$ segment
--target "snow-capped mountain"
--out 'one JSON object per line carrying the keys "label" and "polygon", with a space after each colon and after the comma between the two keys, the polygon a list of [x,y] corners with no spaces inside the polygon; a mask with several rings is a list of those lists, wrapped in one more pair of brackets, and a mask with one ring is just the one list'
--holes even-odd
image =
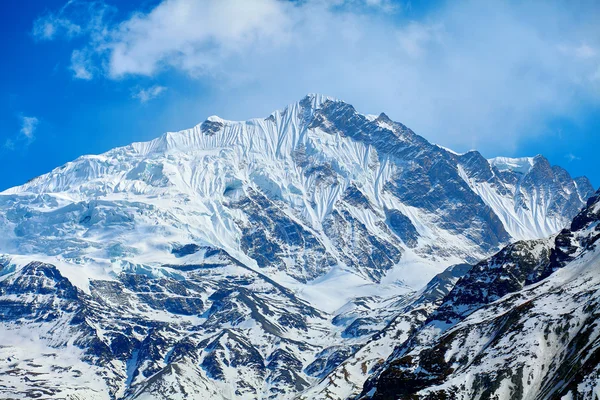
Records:
{"label": "snow-capped mountain", "polygon": [[[211,117],[190,130],[167,133],[150,142],[136,143],[94,156],[85,156],[0,194],[0,273],[0,331],[5,340],[0,348],[0,392],[3,398],[24,398],[36,395],[52,398],[119,399],[205,398],[212,399],[346,398],[360,394],[367,378],[383,376],[385,363],[396,347],[423,331],[422,326],[448,307],[451,297],[474,276],[469,266],[497,252],[526,251],[551,253],[552,244],[546,238],[568,225],[594,191],[586,177],[572,179],[566,171],[550,164],[542,156],[520,159],[497,158],[488,161],[475,150],[461,155],[433,144],[386,116],[361,115],[348,103],[318,95],[311,95],[266,118],[237,122]],[[478,293],[472,311],[504,295],[503,284],[514,290],[552,274],[557,264],[542,271],[533,267],[515,285],[501,277],[485,277],[499,288]]]}
{"label": "snow-capped mountain", "polygon": [[[552,166],[541,156],[528,161],[531,167],[524,169],[519,160],[487,161],[477,151],[458,155],[434,145],[382,114],[378,117],[360,115],[350,104],[317,95],[311,95],[263,119],[235,122],[212,117],[192,129],[163,135],[152,141],[118,148],[97,156],[84,156],[22,186],[4,191],[0,200],[2,239],[0,244],[6,253],[56,255],[69,264],[92,264],[109,271],[112,259],[155,264],[171,262],[171,251],[176,245],[203,244],[223,249],[253,268],[260,268],[272,275],[281,273],[303,283],[319,278],[339,267],[374,283],[390,275],[418,288],[450,264],[477,260],[515,239],[544,237],[564,227],[594,191],[586,178],[571,179],[565,170]],[[410,259],[422,259],[424,264],[419,275],[397,266]]]}

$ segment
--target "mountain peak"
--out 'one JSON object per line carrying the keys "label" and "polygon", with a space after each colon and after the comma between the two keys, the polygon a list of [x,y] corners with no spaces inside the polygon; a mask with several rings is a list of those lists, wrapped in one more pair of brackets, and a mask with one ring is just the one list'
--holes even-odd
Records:
{"label": "mountain peak", "polygon": [[503,157],[498,157],[492,158],[488,160],[491,165],[497,168],[500,172],[507,171],[517,172],[523,174],[527,174],[535,164],[537,159],[542,156],[538,155],[534,157],[521,157],[517,158]]}
{"label": "mountain peak", "polygon": [[317,93],[309,93],[301,100],[307,99],[311,101],[315,102],[315,104],[319,105],[327,101],[341,101],[340,99],[325,95]]}
{"label": "mountain peak", "polygon": [[206,120],[206,121],[213,122],[217,122],[221,123],[226,122],[228,121],[216,115],[210,115]]}
{"label": "mountain peak", "polygon": [[307,108],[312,110],[316,110],[322,107],[324,103],[331,102],[343,102],[338,99],[333,97],[315,93],[310,93],[305,96],[299,101],[286,108],[286,109],[299,107],[303,108]]}
{"label": "mountain peak", "polygon": [[376,119],[376,121],[387,123],[393,123],[393,122],[389,117],[388,115],[383,112],[382,111]]}

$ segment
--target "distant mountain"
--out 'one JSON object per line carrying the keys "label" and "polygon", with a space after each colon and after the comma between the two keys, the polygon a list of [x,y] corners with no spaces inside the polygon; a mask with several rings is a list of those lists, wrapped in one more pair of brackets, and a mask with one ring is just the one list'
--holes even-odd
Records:
{"label": "distant mountain", "polygon": [[[320,95],[310,95],[265,118],[237,122],[211,117],[190,130],[166,133],[157,139],[114,149],[101,155],[84,156],[20,186],[0,193],[0,290],[0,374],[0,398],[137,399],[216,399],[347,398],[361,394],[365,380],[378,396],[394,384],[382,384],[402,351],[427,332],[432,322],[444,315],[444,324],[459,326],[471,313],[506,295],[552,276],[569,258],[552,259],[554,235],[569,225],[594,191],[586,177],[572,179],[564,169],[550,165],[544,157],[486,160],[475,150],[461,155],[431,143],[385,115],[362,115],[347,103]],[[532,263],[505,274],[489,266],[512,262],[516,254]],[[445,331],[436,330],[420,344],[431,347]]]}

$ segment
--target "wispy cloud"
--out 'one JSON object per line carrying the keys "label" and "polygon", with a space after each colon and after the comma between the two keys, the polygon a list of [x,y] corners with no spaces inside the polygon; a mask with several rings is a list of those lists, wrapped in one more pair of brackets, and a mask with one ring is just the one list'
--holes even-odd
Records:
{"label": "wispy cloud", "polygon": [[[156,77],[160,74],[176,71],[215,87],[231,89],[238,97],[256,98],[262,96],[271,103],[282,103],[307,92],[318,91],[348,100],[367,112],[385,111],[433,141],[462,150],[476,147],[508,152],[524,137],[539,135],[548,130],[543,122],[546,118],[575,115],[582,102],[600,102],[600,73],[598,55],[600,47],[600,7],[588,2],[575,9],[561,3],[539,2],[482,2],[474,0],[443,3],[420,20],[408,20],[401,15],[407,4],[382,0],[314,0],[294,1],[272,0],[164,0],[148,11],[131,14],[125,20],[111,21],[106,8],[93,1],[96,12],[86,14],[87,22],[67,9],[56,16],[86,29],[88,40],[84,48],[74,48],[71,67],[76,77],[86,79],[98,76],[122,80],[132,76]],[[402,4],[391,19],[388,7]],[[137,97],[151,99],[152,93]]]}
{"label": "wispy cloud", "polygon": [[59,36],[62,37],[71,38],[82,33],[83,29],[79,24],[75,23],[73,19],[76,17],[81,17],[81,13],[69,13],[81,3],[75,0],[70,0],[65,3],[65,5],[55,12],[51,13],[47,13],[37,18],[34,22],[32,33],[37,40],[52,40]]}
{"label": "wispy cloud", "polygon": [[40,121],[36,117],[32,117],[22,116],[21,119],[21,126],[20,133],[24,139],[25,139],[29,142],[33,141],[35,138],[34,134]]}
{"label": "wispy cloud", "polygon": [[90,80],[94,77],[93,73],[94,67],[92,63],[91,59],[86,53],[88,52],[85,50],[76,50],[72,51],[70,69],[73,73],[73,77],[77,79]]}
{"label": "wispy cloud", "polygon": [[35,139],[35,134],[40,121],[37,117],[29,116],[24,116],[19,116],[20,122],[20,128],[18,133],[11,138],[7,138],[2,146],[5,150],[15,150],[22,147],[25,148],[29,146]]}
{"label": "wispy cloud", "polygon": [[[81,13],[69,13],[75,11],[81,3],[75,0],[69,0],[60,9],[53,13],[46,13],[35,20],[33,26],[32,35],[38,40],[53,40],[58,36],[71,38],[80,34],[85,30],[77,23],[73,21],[74,17],[81,18]],[[91,3],[84,2],[87,8]]]}
{"label": "wispy cloud", "polygon": [[600,82],[600,64],[597,69],[593,72],[590,78],[593,82]]}
{"label": "wispy cloud", "polygon": [[3,145],[3,148],[9,150],[15,150],[15,144],[13,139],[7,138],[9,139],[6,139]]}
{"label": "wispy cloud", "polygon": [[34,22],[32,32],[34,38],[41,41],[52,41],[60,38],[69,40],[79,36],[87,38],[90,44],[82,49],[74,49],[71,55],[71,63],[69,67],[75,79],[89,80],[94,77],[94,71],[98,69],[93,65],[98,60],[96,54],[101,51],[102,43],[106,42],[111,26],[110,18],[115,11],[113,7],[109,6],[102,0],[68,0],[61,8],[54,12],[49,12],[37,18]]}
{"label": "wispy cloud", "polygon": [[75,36],[81,32],[81,27],[73,23],[67,19],[59,18],[53,15],[48,15],[40,18],[36,21],[32,32],[35,38],[41,40],[52,40],[57,35],[63,35],[69,37]]}
{"label": "wispy cloud", "polygon": [[413,58],[423,57],[430,52],[432,47],[443,45],[444,31],[444,26],[441,24],[425,24],[414,22],[412,22],[404,27],[397,29],[396,33],[397,41],[401,50],[405,53],[406,56]]}
{"label": "wispy cloud", "polygon": [[578,45],[568,45],[562,44],[558,46],[558,49],[567,55],[572,56],[583,59],[588,59],[596,57],[597,53],[597,49],[593,47],[586,43],[582,43]]}
{"label": "wispy cloud", "polygon": [[139,89],[133,92],[132,97],[139,99],[141,103],[145,103],[157,97],[167,90],[167,87],[157,85],[146,88]]}
{"label": "wispy cloud", "polygon": [[577,156],[572,153],[569,153],[565,155],[565,159],[566,158],[568,162],[578,161],[582,159],[581,158]]}

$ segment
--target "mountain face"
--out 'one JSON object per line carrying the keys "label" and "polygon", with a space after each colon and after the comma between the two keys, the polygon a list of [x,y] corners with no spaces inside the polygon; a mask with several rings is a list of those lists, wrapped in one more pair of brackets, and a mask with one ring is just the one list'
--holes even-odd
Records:
{"label": "mountain face", "polygon": [[575,217],[570,227],[552,238],[542,240],[518,242],[475,266],[456,284],[440,305],[412,335],[401,343],[382,367],[366,385],[361,398],[384,399],[491,399],[496,398],[535,399],[595,399],[599,397],[600,378],[600,253],[596,243],[600,237],[600,191],[588,201],[587,207]]}
{"label": "mountain face", "polygon": [[519,239],[543,238],[560,231],[583,206],[580,201],[593,195],[594,189],[585,177],[572,179],[566,171],[558,166],[551,166],[545,158],[539,155],[532,158],[513,159],[500,157],[488,160],[488,165],[477,152],[469,152],[461,157],[461,171],[470,187],[484,199],[499,217],[512,238]]}
{"label": "mountain face", "polygon": [[505,159],[486,160],[477,152],[458,155],[430,143],[383,114],[378,117],[362,115],[347,103],[316,95],[311,95],[265,118],[236,123],[213,117],[192,129],[164,135],[155,140],[115,149],[98,156],[84,156],[22,186],[4,191],[0,200],[2,239],[0,244],[6,253],[56,255],[72,264],[95,263],[103,267],[114,258],[140,262],[149,254],[148,263],[170,262],[171,251],[178,245],[201,244],[223,249],[249,266],[307,283],[339,267],[368,281],[378,283],[402,261],[415,257],[426,264],[416,283],[409,280],[415,273],[398,270],[394,277],[418,288],[450,264],[477,261],[515,239],[545,237],[564,228],[594,191],[586,178],[571,179],[566,171],[552,166],[541,156],[524,161]]}
{"label": "mountain face", "polygon": [[[594,251],[597,196],[586,177],[574,178],[541,156],[520,159],[498,158],[486,161],[476,150],[461,155],[430,143],[387,115],[361,115],[348,103],[318,95],[311,95],[266,118],[237,122],[211,117],[190,130],[167,133],[154,140],[114,149],[101,155],[82,157],[18,187],[0,193],[0,295],[0,385],[1,398],[136,399],[345,399],[360,396],[386,398],[464,394],[464,398],[474,398],[495,376],[475,362],[459,368],[460,362],[474,356],[499,362],[507,345],[488,356],[483,342],[501,331],[498,315],[506,313],[550,325],[591,298],[559,279],[584,257]],[[583,343],[592,339],[562,325],[547,340],[551,360],[545,368],[557,384],[567,353],[580,350],[555,341],[567,329]],[[546,300],[570,302],[564,311],[517,308],[520,300],[541,298],[560,286],[556,296]],[[593,362],[569,355],[580,375],[566,383],[595,387]],[[451,343],[456,351],[456,362],[434,358]],[[574,323],[584,327],[595,314],[593,303]],[[540,332],[534,329],[517,331],[515,340],[527,341]],[[481,377],[471,386],[455,386],[468,375]],[[522,357],[506,363],[506,372],[523,366]],[[521,383],[522,388],[541,393],[538,385]],[[539,356],[528,346],[519,346],[525,354]],[[398,392],[397,387],[413,388],[410,393]]]}

